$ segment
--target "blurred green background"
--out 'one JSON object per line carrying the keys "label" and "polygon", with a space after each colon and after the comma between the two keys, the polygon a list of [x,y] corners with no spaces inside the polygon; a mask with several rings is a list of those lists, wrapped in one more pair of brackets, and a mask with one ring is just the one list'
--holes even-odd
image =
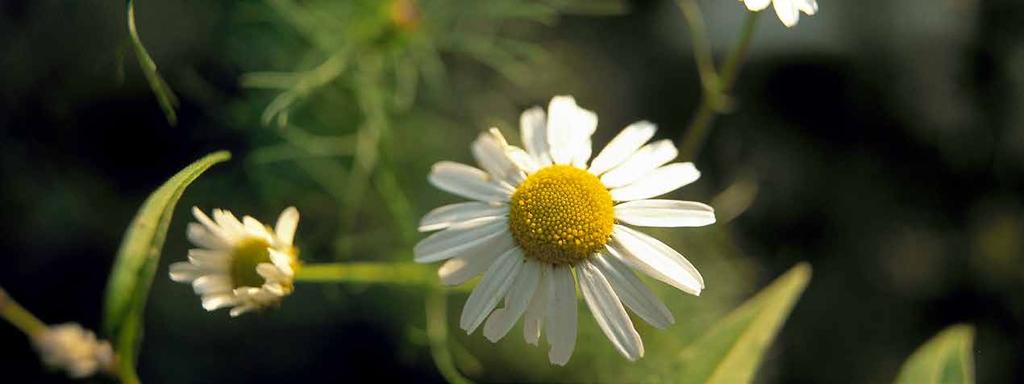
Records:
{"label": "blurred green background", "polygon": [[[427,347],[422,289],[377,285],[300,285],[278,310],[231,320],[224,312],[206,313],[189,287],[167,280],[166,264],[185,258],[186,207],[225,208],[271,222],[284,207],[295,204],[302,214],[297,240],[305,262],[411,260],[416,219],[431,208],[459,200],[427,185],[429,165],[443,159],[471,162],[468,145],[480,130],[495,126],[515,138],[519,112],[559,94],[570,94],[601,117],[594,146],[601,146],[624,126],[642,118],[659,124],[658,138],[681,138],[702,92],[684,19],[673,1],[615,2],[422,0],[412,9],[387,1],[141,1],[137,6],[138,33],[180,101],[176,126],[169,125],[130,50],[122,2],[7,0],[0,4],[0,234],[3,253],[0,286],[47,323],[74,321],[98,329],[106,279],[124,228],[147,195],[174,172],[205,153],[228,148],[235,158],[201,177],[179,204],[149,304],[139,373],[146,382],[441,381]],[[762,383],[874,383],[892,381],[905,358],[919,345],[947,325],[965,321],[978,327],[975,354],[979,383],[1024,381],[1024,164],[1024,4],[1016,0],[819,1],[820,13],[787,30],[770,12],[762,16],[733,96],[734,112],[720,118],[696,161],[704,178],[673,196],[713,203],[721,220],[713,227],[651,231],[685,255],[701,270],[708,288],[699,299],[652,282],[678,322],[663,332],[638,323],[648,355],[632,365],[615,353],[586,311],[581,312],[579,345],[567,368],[550,367],[544,349],[524,345],[518,327],[497,345],[453,327],[466,293],[449,294],[449,325],[456,364],[467,376],[482,381],[602,381],[644,378],[731,309],[799,261],[810,261],[815,274],[757,375]],[[19,382],[64,381],[59,373],[46,373],[21,333],[0,325],[0,371]],[[715,54],[725,55],[748,13],[738,1],[701,1]]]}

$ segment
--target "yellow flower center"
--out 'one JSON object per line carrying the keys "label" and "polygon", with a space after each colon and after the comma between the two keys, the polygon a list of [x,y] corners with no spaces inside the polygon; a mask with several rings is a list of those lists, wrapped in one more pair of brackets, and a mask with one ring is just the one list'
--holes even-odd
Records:
{"label": "yellow flower center", "polygon": [[[239,242],[233,249],[231,255],[230,276],[232,280],[233,288],[248,287],[261,287],[266,280],[255,270],[260,263],[272,263],[269,252],[270,244],[264,239],[252,237]],[[290,265],[294,271],[299,268],[298,261],[298,248],[290,247],[284,252],[291,257]],[[290,290],[293,285],[289,282],[281,282],[285,290]]]}
{"label": "yellow flower center", "polygon": [[553,264],[573,264],[582,261],[605,246],[610,237],[614,221],[613,201],[609,192],[596,176],[584,170],[565,165],[555,165],[543,169],[531,175],[517,187],[511,198],[509,217],[509,227],[514,237],[527,256],[536,260]]}
{"label": "yellow flower center", "polygon": [[265,280],[256,270],[257,265],[261,263],[271,263],[268,247],[271,245],[263,239],[253,237],[242,241],[237,244],[232,251],[231,258],[230,274],[234,288],[245,287],[261,287]]}

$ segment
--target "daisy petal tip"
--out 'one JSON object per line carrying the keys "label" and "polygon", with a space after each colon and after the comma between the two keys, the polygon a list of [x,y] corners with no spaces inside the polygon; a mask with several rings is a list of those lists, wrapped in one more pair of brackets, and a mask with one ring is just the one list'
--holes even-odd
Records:
{"label": "daisy petal tip", "polygon": [[563,367],[569,362],[570,356],[561,356],[553,350],[549,352],[549,361],[551,364]]}

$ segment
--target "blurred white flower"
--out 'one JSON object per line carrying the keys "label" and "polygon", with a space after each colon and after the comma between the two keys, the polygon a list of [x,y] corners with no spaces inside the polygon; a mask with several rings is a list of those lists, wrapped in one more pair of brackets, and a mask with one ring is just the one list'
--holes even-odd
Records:
{"label": "blurred white flower", "polygon": [[[521,114],[521,132],[525,150],[508,144],[496,128],[481,134],[470,147],[481,169],[445,160],[434,165],[428,180],[436,187],[476,201],[443,206],[428,213],[420,222],[420,231],[442,230],[421,241],[415,248],[415,261],[425,263],[447,260],[438,272],[445,285],[456,285],[483,274],[464,306],[459,326],[470,334],[483,324],[485,337],[494,342],[504,337],[520,317],[524,317],[524,338],[536,346],[543,328],[550,346],[549,359],[552,364],[565,365],[574,351],[577,333],[576,281],[598,325],[620,353],[631,361],[644,356],[643,344],[623,306],[654,326],[662,329],[675,322],[667,307],[633,274],[636,269],[688,293],[699,295],[704,286],[702,276],[688,260],[665,244],[622,224],[659,227],[693,227],[715,223],[713,208],[697,202],[651,199],[696,181],[700,174],[692,163],[670,163],[678,154],[670,139],[647,144],[657,129],[650,122],[637,122],[625,128],[591,161],[591,136],[597,126],[597,115],[579,107],[571,96],[559,96],[552,99],[546,112],[537,106]],[[494,309],[502,299],[505,307]]]}
{"label": "blurred white flower", "polygon": [[93,332],[85,329],[74,323],[66,323],[50,327],[33,337],[34,345],[44,363],[53,368],[66,371],[68,376],[74,378],[83,378],[91,376],[102,370],[109,370],[113,364],[114,354],[111,345],[106,341],[98,340]]}
{"label": "blurred white flower", "polygon": [[740,0],[752,11],[761,11],[768,7],[769,4],[773,4],[775,11],[779,18],[786,27],[791,27],[796,25],[799,20],[800,12],[810,15],[814,15],[818,11],[818,6],[815,0]]}
{"label": "blurred white flower", "polygon": [[173,263],[170,267],[170,277],[173,281],[191,283],[196,294],[202,296],[202,306],[209,311],[231,306],[230,315],[234,317],[250,311],[278,304],[283,297],[291,293],[293,289],[294,270],[297,266],[297,249],[292,245],[300,214],[294,207],[287,208],[281,213],[274,228],[269,228],[252,217],[246,216],[240,222],[230,211],[214,209],[212,220],[197,208],[193,207],[193,214],[199,223],[189,223],[187,234],[191,242],[200,248],[189,249],[188,262]]}

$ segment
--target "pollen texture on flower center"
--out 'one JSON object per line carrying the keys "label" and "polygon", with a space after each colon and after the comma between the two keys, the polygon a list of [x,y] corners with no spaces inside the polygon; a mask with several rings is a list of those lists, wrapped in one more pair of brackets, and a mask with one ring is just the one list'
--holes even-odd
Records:
{"label": "pollen texture on flower center", "polygon": [[527,256],[539,261],[555,264],[574,264],[587,258],[606,244],[610,236],[614,222],[614,210],[611,195],[597,177],[587,171],[564,165],[555,165],[543,169],[531,175],[519,185],[512,196],[509,214],[509,224],[512,234]]}
{"label": "pollen texture on flower center", "polygon": [[262,286],[264,282],[264,278],[257,273],[257,265],[261,263],[271,263],[268,249],[269,245],[265,240],[257,238],[252,238],[239,242],[232,250],[230,272],[232,283],[234,288],[245,287],[258,287]]}

